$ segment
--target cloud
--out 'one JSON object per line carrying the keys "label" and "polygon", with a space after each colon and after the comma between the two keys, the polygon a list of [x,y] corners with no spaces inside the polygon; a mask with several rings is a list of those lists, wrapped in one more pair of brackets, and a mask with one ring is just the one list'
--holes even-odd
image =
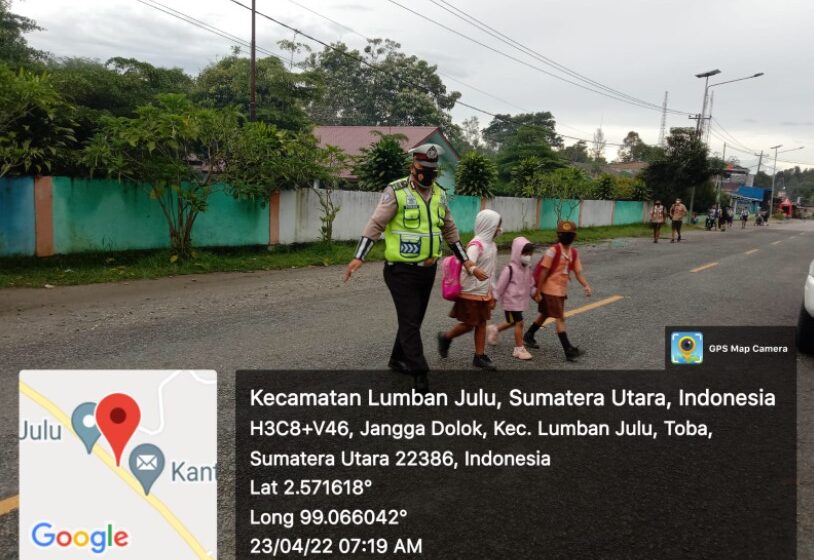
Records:
{"label": "cloud", "polygon": [[745,118],[747,119],[742,119],[742,122],[747,123],[754,124],[758,123],[758,121],[754,119],[750,118]]}
{"label": "cloud", "polygon": [[780,126],[791,127],[795,127],[800,126],[809,127],[814,126],[814,122],[808,121],[798,122],[786,121],[782,121],[784,122],[780,122]]}

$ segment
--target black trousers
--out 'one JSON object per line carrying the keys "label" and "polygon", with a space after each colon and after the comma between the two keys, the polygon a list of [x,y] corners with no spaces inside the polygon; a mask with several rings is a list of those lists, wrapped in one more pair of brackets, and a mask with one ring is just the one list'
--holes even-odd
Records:
{"label": "black trousers", "polygon": [[422,267],[397,263],[384,265],[384,280],[390,291],[396,310],[398,321],[398,328],[390,359],[405,362],[410,371],[417,374],[427,372],[429,368],[424,353],[421,335],[421,328],[434,283],[437,266]]}

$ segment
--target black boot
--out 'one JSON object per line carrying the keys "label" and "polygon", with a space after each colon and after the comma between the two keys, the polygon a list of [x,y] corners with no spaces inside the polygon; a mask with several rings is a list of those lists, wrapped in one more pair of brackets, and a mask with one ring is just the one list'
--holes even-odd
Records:
{"label": "black boot", "polygon": [[584,351],[576,347],[571,347],[565,350],[566,360],[571,362],[576,361],[576,359],[584,354]]}
{"label": "black boot", "polygon": [[536,324],[537,323],[533,323],[529,328],[524,335],[523,339],[524,345],[528,348],[537,349],[541,348],[535,339],[535,335],[536,331],[541,327]]}
{"label": "black boot", "polygon": [[486,371],[493,371],[497,370],[496,366],[492,362],[489,357],[485,354],[480,354],[482,355],[475,354],[473,361],[473,366],[482,369]]}
{"label": "black boot", "polygon": [[429,388],[428,377],[426,373],[419,373],[414,375],[414,390],[419,393],[425,394],[429,392]]}
{"label": "black boot", "polygon": [[392,371],[397,373],[406,374],[410,373],[407,365],[404,361],[391,358],[388,363],[388,368]]}
{"label": "black boot", "polygon": [[578,348],[571,345],[566,332],[560,332],[558,336],[562,345],[567,361],[574,361],[580,356],[584,354],[584,352]]}
{"label": "black boot", "polygon": [[438,332],[437,334],[438,350],[439,354],[442,358],[446,358],[448,355],[448,353],[452,340],[446,336],[445,332]]}

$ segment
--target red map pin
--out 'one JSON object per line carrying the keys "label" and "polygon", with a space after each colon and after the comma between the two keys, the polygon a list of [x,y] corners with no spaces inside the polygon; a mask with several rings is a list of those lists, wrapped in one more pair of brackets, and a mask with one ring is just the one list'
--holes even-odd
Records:
{"label": "red map pin", "polygon": [[103,398],[96,407],[95,416],[97,425],[114,452],[117,466],[121,465],[120,460],[123,450],[139,424],[140,420],[140,410],[138,404],[128,395],[120,393],[114,393]]}

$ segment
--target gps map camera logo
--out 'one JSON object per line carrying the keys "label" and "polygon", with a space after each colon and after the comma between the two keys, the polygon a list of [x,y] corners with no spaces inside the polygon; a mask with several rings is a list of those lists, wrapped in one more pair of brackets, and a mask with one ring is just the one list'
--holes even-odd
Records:
{"label": "gps map camera logo", "polygon": [[673,332],[671,338],[671,363],[685,365],[687,364],[698,365],[703,362],[703,334],[700,332]]}

